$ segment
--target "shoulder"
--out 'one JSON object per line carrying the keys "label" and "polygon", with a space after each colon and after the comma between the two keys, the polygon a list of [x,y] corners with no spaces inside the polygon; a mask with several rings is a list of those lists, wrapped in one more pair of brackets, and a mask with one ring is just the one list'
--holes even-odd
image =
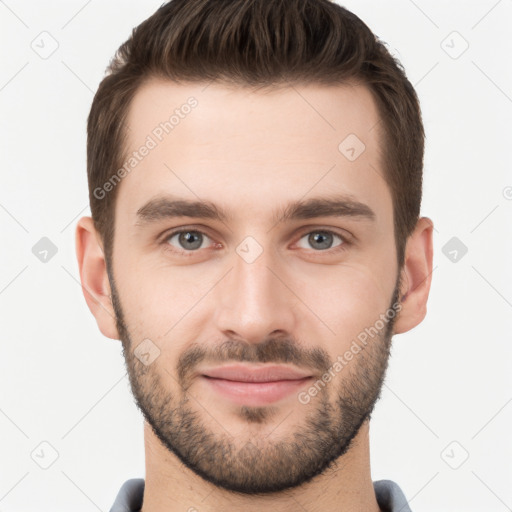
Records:
{"label": "shoulder", "polygon": [[130,479],[124,482],[120,489],[110,512],[138,512],[142,506],[145,482],[143,478],[136,478],[134,479]]}
{"label": "shoulder", "polygon": [[407,501],[404,494],[399,486],[394,481],[388,480],[381,480],[373,482],[373,484],[378,504],[381,509],[387,512],[399,512],[397,511],[406,512],[411,512]]}

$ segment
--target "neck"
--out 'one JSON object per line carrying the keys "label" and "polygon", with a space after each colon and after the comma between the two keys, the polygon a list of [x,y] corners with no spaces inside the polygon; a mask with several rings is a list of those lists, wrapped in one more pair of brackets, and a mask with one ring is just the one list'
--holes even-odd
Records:
{"label": "neck", "polygon": [[144,496],[142,512],[173,512],[177,511],[204,512],[229,512],[243,510],[247,512],[255,512],[269,508],[275,512],[286,512],[300,510],[331,512],[379,512],[370,473],[369,448],[369,425],[366,421],[354,439],[348,452],[340,458],[327,470],[302,486],[279,493],[249,496],[231,492],[218,487],[206,481],[184,466],[178,458],[165,447],[155,435],[150,426],[145,421],[144,430],[146,461],[146,472]]}

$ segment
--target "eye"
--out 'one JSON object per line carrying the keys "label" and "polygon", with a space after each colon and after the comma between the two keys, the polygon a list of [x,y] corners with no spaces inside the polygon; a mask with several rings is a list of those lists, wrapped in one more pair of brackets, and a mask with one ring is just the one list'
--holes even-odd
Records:
{"label": "eye", "polygon": [[192,252],[202,248],[204,242],[211,239],[207,235],[197,230],[184,230],[171,233],[163,241],[179,251]]}
{"label": "eye", "polygon": [[[220,247],[220,244],[215,244],[211,238],[202,231],[195,229],[184,229],[182,228],[166,235],[162,242],[167,250],[186,256],[192,256],[197,253],[202,249],[215,246]],[[350,244],[348,240],[339,234],[329,230],[317,229],[306,233],[302,236],[297,244],[299,248],[308,249],[312,249],[317,252],[335,252],[343,250]],[[337,244],[336,239],[339,241]]]}
{"label": "eye", "polygon": [[[321,251],[333,248],[336,249],[341,248],[347,243],[342,236],[338,234],[331,231],[325,230],[316,230],[310,232],[303,236],[302,236],[300,240],[306,239],[306,243],[310,245],[310,247],[301,246],[299,240],[299,247],[307,249],[311,247],[317,251]],[[341,242],[333,247],[333,239],[338,238]]]}

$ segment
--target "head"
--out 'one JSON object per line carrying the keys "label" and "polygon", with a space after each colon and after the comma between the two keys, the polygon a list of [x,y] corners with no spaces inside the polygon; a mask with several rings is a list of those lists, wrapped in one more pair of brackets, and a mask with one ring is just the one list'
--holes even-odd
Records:
{"label": "head", "polygon": [[[104,335],[121,340],[132,387],[138,405],[159,440],[189,468],[220,487],[244,493],[273,492],[300,485],[328,469],[345,453],[374,408],[384,379],[393,334],[411,329],[424,318],[430,282],[432,225],[420,217],[424,136],[418,99],[401,66],[358,17],[329,0],[225,0],[171,0],[138,27],[118,51],[96,93],[88,121],[87,161],[92,219],[81,219],[77,233],[79,263],[87,300]],[[306,377],[293,392],[270,402],[227,398],[206,375],[209,369],[229,363],[281,364],[301,370]]]}

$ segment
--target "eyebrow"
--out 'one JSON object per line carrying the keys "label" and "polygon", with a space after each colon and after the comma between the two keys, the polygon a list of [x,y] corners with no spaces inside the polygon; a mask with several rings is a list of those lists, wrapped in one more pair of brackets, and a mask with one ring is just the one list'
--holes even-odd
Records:
{"label": "eyebrow", "polygon": [[[373,221],[376,219],[376,214],[369,206],[356,200],[350,196],[341,195],[329,197],[320,197],[290,202],[283,208],[279,208],[273,212],[272,221],[276,223],[291,220],[298,220],[311,219],[319,217],[351,217],[357,219]],[[171,218],[184,217],[217,220],[223,223],[228,222],[233,218],[224,209],[210,201],[203,201],[187,200],[170,196],[155,197],[149,201],[136,212],[138,226]]]}

